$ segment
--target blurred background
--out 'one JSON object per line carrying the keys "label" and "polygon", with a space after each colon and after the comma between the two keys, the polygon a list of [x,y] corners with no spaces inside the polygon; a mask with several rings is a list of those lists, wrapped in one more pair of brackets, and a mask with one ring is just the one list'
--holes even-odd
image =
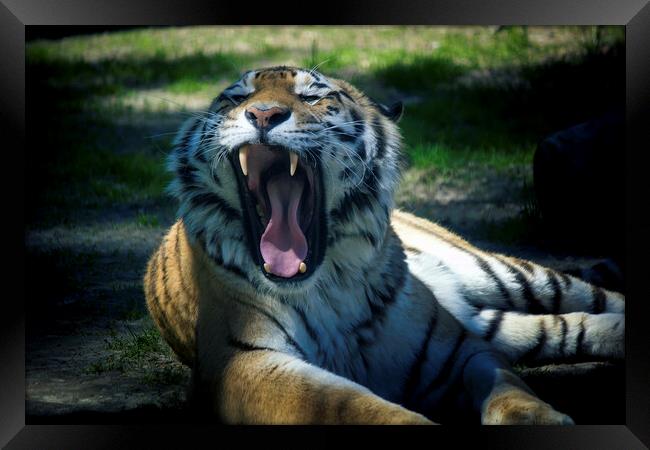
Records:
{"label": "blurred background", "polygon": [[[533,260],[561,270],[588,267],[607,257],[619,261],[623,248],[624,183],[625,27],[594,26],[584,27],[294,27],[70,28],[28,26],[26,57],[27,131],[26,244],[28,273],[27,412],[31,423],[84,417],[99,421],[104,413],[137,414],[155,421],[184,407],[187,370],[176,362],[146,315],[141,279],[147,259],[175,218],[176,205],[163,191],[170,179],[163,166],[175,132],[190,115],[206,109],[214,97],[246,70],[273,65],[296,65],[348,80],[380,102],[403,101],[406,110],[400,123],[404,138],[404,173],[397,199],[398,206],[451,228],[479,246]],[[589,423],[608,423],[595,415]]]}

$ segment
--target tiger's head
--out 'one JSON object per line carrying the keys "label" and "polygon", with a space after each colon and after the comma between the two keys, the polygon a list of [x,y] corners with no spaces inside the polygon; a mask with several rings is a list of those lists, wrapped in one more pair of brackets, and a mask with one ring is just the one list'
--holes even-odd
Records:
{"label": "tiger's head", "polygon": [[186,122],[178,135],[168,166],[175,176],[169,191],[180,200],[180,214],[191,237],[198,241],[217,264],[245,278],[257,288],[288,294],[304,291],[317,285],[325,286],[344,274],[369,270],[376,255],[381,249],[388,225],[393,195],[399,176],[398,156],[400,137],[396,123],[403,109],[400,103],[388,108],[375,102],[347,82],[327,77],[315,71],[289,67],[275,67],[247,72],[213,101],[208,111]]}

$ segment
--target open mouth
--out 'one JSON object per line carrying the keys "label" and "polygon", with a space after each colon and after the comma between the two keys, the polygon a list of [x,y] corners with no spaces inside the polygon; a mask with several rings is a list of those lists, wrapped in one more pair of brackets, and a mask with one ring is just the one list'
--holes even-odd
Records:
{"label": "open mouth", "polygon": [[241,200],[245,210],[244,220],[252,255],[266,275],[276,281],[288,280],[297,281],[308,277],[322,261],[324,246],[324,216],[322,204],[322,179],[317,163],[314,167],[299,157],[297,153],[282,147],[259,144],[245,144],[233,153],[231,160],[237,176]]}

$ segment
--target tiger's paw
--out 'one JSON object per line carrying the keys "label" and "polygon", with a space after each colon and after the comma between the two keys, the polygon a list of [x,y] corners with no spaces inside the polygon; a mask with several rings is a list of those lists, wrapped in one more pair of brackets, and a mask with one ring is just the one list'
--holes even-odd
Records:
{"label": "tiger's paw", "polygon": [[484,408],[481,419],[482,423],[486,425],[574,425],[573,421],[568,415],[558,412],[549,405],[538,398],[523,391],[518,389],[513,389],[496,395],[490,399]]}

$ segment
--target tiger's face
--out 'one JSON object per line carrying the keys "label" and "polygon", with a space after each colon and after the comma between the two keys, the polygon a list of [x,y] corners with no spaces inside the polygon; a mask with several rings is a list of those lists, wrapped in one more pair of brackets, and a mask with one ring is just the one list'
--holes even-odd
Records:
{"label": "tiger's face", "polygon": [[208,252],[218,263],[244,276],[256,286],[287,293],[301,291],[342,271],[355,270],[369,263],[383,240],[398,174],[399,133],[394,122],[401,113],[401,104],[389,109],[376,103],[346,82],[329,78],[317,72],[283,66],[247,72],[213,101],[208,114],[193,122],[180,133],[170,166],[177,176],[171,191],[181,200],[181,214],[192,233],[200,239]]}

